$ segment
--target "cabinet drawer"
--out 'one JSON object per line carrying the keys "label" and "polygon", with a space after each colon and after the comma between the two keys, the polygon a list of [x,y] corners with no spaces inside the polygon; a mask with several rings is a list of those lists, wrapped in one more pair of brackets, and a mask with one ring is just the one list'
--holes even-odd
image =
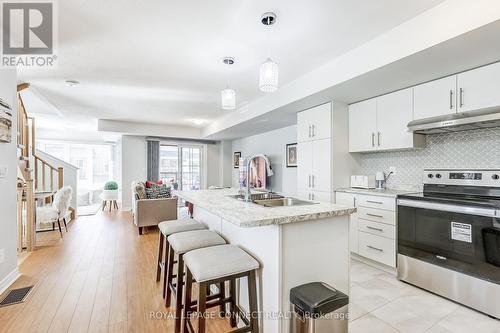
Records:
{"label": "cabinet drawer", "polygon": [[376,235],[381,236],[392,239],[395,239],[396,232],[395,231],[395,226],[382,223],[365,220],[360,218],[358,222],[358,230],[361,231]]}
{"label": "cabinet drawer", "polygon": [[395,244],[395,240],[386,238],[379,236],[360,231],[359,234],[358,245],[359,243],[359,255],[366,257],[370,259],[384,264],[395,268],[396,261]]}
{"label": "cabinet drawer", "polygon": [[396,206],[395,203],[395,198],[389,197],[375,196],[359,195],[359,206],[369,207],[394,211]]}
{"label": "cabinet drawer", "polygon": [[385,210],[366,207],[361,206],[358,210],[359,214],[359,218],[371,221],[379,222],[388,224],[395,225],[396,215],[394,211]]}

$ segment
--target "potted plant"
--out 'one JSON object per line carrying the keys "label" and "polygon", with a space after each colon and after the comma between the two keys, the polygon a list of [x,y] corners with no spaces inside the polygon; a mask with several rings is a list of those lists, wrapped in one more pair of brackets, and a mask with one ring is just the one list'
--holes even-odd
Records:
{"label": "potted plant", "polygon": [[103,192],[101,196],[102,200],[107,201],[114,201],[118,200],[118,185],[116,181],[109,181],[105,183]]}

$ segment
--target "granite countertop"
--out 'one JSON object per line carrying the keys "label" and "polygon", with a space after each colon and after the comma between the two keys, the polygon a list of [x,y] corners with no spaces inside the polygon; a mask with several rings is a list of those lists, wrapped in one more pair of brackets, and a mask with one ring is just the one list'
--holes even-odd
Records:
{"label": "granite countertop", "polygon": [[359,194],[363,194],[377,196],[391,197],[395,198],[399,195],[419,192],[415,190],[402,190],[388,189],[382,190],[372,189],[350,188],[341,188],[336,190],[336,192],[354,193]]}
{"label": "granite countertop", "polygon": [[264,207],[254,203],[241,201],[227,196],[237,194],[238,190],[234,188],[229,189],[208,190],[190,191],[174,191],[174,194],[193,204],[206,210],[239,227],[254,227],[302,222],[324,218],[347,215],[354,213],[357,209],[344,206],[326,203],[317,203],[312,205],[279,207]]}

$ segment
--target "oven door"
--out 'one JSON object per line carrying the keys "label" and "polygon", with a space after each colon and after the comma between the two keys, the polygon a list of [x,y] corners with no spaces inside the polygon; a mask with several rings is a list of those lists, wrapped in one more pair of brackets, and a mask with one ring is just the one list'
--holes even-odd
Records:
{"label": "oven door", "polygon": [[500,229],[499,218],[500,211],[493,209],[439,203],[428,201],[405,199],[398,199],[398,253],[407,256],[457,271],[496,283],[500,283]]}

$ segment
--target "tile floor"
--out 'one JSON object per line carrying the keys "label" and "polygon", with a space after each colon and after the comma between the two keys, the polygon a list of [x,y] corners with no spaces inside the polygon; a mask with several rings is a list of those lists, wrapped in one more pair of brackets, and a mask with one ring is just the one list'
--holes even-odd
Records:
{"label": "tile floor", "polygon": [[466,332],[486,333],[491,332],[500,332],[500,320],[493,319],[483,314],[423,290],[397,280],[395,276],[356,260],[352,260],[351,267],[351,293],[350,308],[351,322],[349,326],[349,333],[367,332],[374,333],[390,333],[395,332],[412,333],[427,332],[431,333]]}

